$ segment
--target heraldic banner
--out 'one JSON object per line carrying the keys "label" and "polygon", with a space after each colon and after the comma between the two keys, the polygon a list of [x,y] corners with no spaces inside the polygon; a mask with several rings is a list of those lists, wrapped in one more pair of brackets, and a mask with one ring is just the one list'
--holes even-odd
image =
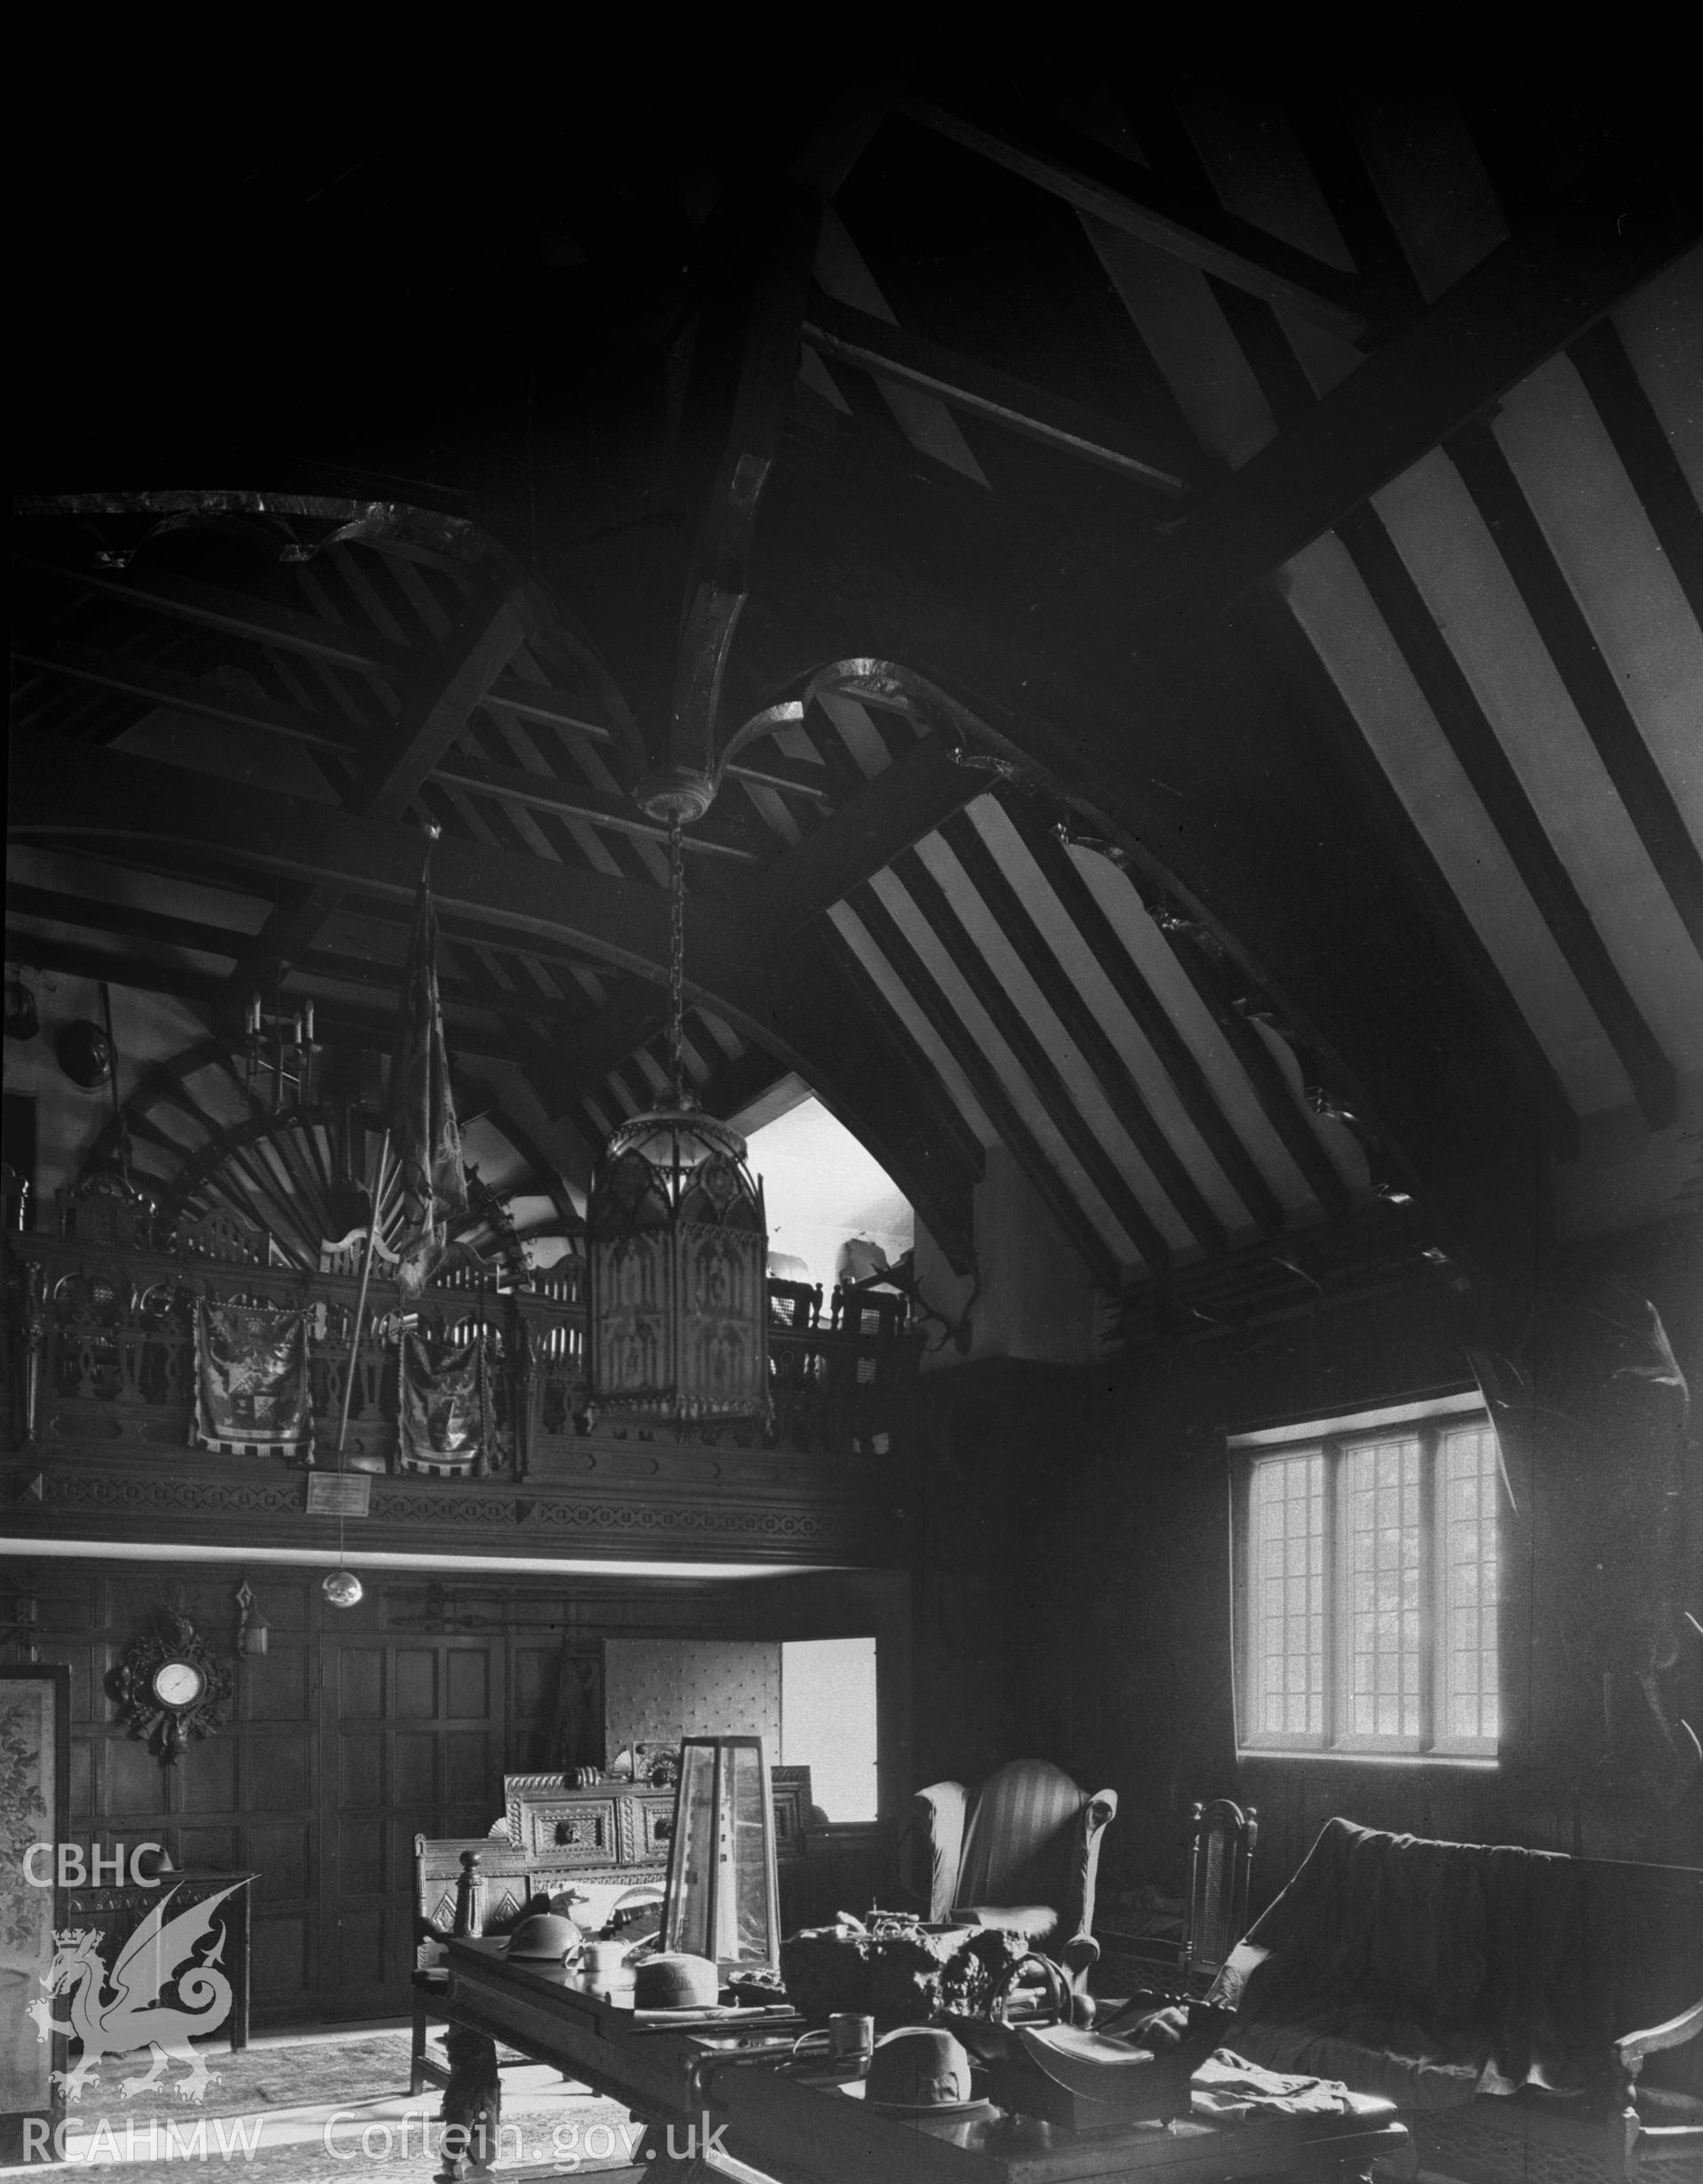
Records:
{"label": "heraldic banner", "polygon": [[403,1470],[442,1476],[468,1476],[499,1459],[500,1375],[490,1376],[483,1338],[477,1335],[464,1342],[434,1343],[405,1328],[398,1342],[398,1468]]}
{"label": "heraldic banner", "polygon": [[398,1043],[393,1053],[389,1084],[390,1143],[397,1163],[403,1217],[395,1277],[405,1298],[418,1298],[445,1249],[447,1217],[467,1212],[467,1200],[443,1023],[436,967],[437,922],[432,898],[423,878],[418,894],[402,992]]}
{"label": "heraldic banner", "polygon": [[216,1452],[312,1459],[313,1447],[307,1317],[301,1309],[215,1305],[202,1299],[195,1310],[196,1384],[192,1444]]}

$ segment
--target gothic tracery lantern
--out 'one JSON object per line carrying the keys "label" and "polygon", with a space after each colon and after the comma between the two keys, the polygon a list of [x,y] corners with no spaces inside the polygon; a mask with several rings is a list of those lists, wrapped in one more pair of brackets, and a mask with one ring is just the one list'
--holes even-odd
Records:
{"label": "gothic tracery lantern", "polygon": [[672,1102],[627,1120],[612,1135],[594,1171],[586,1214],[590,1316],[587,1365],[593,1405],[599,1412],[681,1424],[767,1418],[770,1407],[767,1351],[767,1241],[762,1187],[747,1165],[745,1141],[734,1129],[700,1112],[685,1080],[680,1059],[683,967],[683,882],[679,817],[671,812],[670,1045]]}

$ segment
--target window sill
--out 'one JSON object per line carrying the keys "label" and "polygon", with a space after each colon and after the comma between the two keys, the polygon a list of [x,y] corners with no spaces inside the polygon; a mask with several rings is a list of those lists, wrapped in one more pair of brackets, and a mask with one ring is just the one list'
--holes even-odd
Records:
{"label": "window sill", "polygon": [[1501,1755],[1470,1755],[1435,1753],[1387,1753],[1330,1750],[1315,1749],[1240,1748],[1236,1754],[1237,1764],[1251,1763],[1310,1765],[1322,1764],[1378,1767],[1441,1768],[1495,1771],[1502,1765]]}

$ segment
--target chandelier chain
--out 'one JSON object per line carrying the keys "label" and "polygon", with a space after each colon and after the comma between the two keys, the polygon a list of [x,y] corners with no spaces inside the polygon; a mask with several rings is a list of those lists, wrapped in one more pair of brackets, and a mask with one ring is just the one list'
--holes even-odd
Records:
{"label": "chandelier chain", "polygon": [[669,830],[670,873],[669,1068],[677,1106],[682,1101],[685,1089],[682,1060],[683,974],[685,935],[685,882],[681,821],[677,816],[671,820]]}

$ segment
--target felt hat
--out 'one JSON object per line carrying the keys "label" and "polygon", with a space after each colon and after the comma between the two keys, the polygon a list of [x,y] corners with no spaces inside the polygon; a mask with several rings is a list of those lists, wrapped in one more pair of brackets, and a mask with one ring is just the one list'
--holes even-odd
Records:
{"label": "felt hat", "polygon": [[906,2026],[886,2033],[875,2046],[865,2086],[865,2098],[871,2106],[915,2110],[961,2106],[973,2100],[970,2059],[963,2045],[944,2026]]}
{"label": "felt hat", "polygon": [[719,1988],[719,1974],[718,1965],[706,1958],[685,1953],[669,1953],[638,1958],[634,1962],[635,2006],[644,2008],[702,2008],[717,2004]]}

